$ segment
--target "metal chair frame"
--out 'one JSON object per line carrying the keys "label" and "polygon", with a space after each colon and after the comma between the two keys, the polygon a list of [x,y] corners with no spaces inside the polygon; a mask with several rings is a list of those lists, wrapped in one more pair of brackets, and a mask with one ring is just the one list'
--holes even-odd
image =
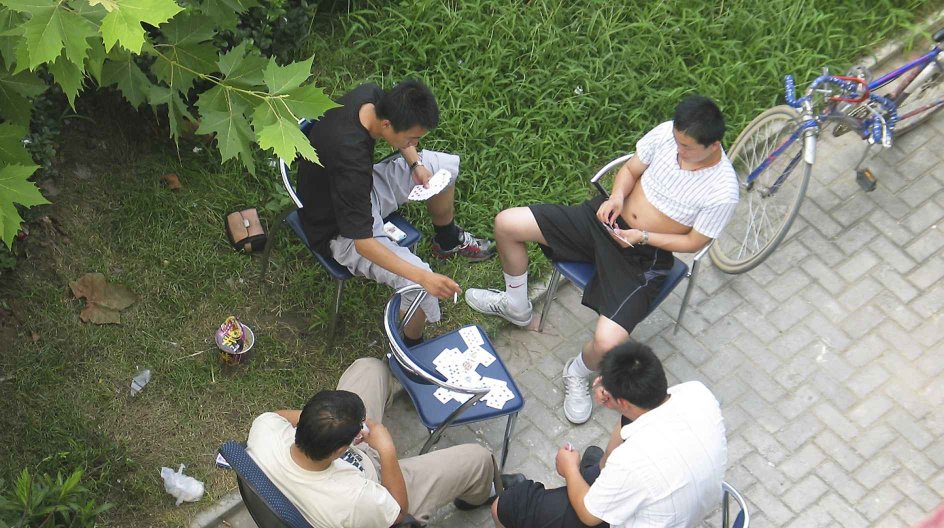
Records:
{"label": "metal chair frame", "polygon": [[[384,313],[384,326],[388,339],[390,351],[387,356],[396,361],[405,372],[426,382],[458,393],[472,395],[469,399],[458,407],[438,426],[429,432],[430,436],[421,449],[419,455],[428,452],[439,440],[444,432],[467,410],[488,394],[490,387],[471,388],[452,384],[430,373],[414,361],[406,351],[402,349],[396,336],[400,333],[418,309],[427,292],[420,285],[411,285],[398,290],[387,304]],[[519,412],[508,414],[503,440],[503,445],[499,468],[504,468],[508,453],[509,444]],[[395,317],[393,310],[400,312],[399,303],[394,301],[405,293],[418,292],[402,319],[394,328],[391,323]]]}
{"label": "metal chair frame", "polygon": [[[712,243],[710,243],[695,253],[692,264],[685,275],[688,282],[677,319],[672,334],[677,334],[680,325],[685,315],[700,261],[707,253]],[[545,321],[551,305],[556,296],[562,274],[556,262],[554,262],[554,269],[548,283],[544,306],[542,310],[538,331],[543,332]],[[590,182],[598,191],[602,195],[608,197],[609,193],[599,181],[611,170],[623,164],[635,155],[630,153],[612,160],[594,174]]]}
{"label": "metal chair frame", "polygon": [[[722,507],[722,528],[749,528],[750,520],[750,516],[746,501],[740,493],[732,486],[723,480],[722,485],[723,494]],[[732,526],[729,511],[729,501],[732,497],[738,505],[740,509],[740,513],[736,515]]]}

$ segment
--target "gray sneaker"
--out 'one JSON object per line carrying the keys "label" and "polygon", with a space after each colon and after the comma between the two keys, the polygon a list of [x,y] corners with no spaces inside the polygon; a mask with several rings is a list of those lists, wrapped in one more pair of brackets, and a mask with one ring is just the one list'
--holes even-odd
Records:
{"label": "gray sneaker", "polygon": [[564,412],[565,416],[571,423],[578,424],[582,424],[589,420],[592,412],[593,405],[589,387],[589,377],[575,376],[568,374],[570,365],[574,360],[572,357],[565,365],[563,371],[564,393]]}
{"label": "gray sneaker", "polygon": [[481,313],[489,315],[497,315],[517,326],[523,327],[529,325],[532,320],[533,312],[530,300],[525,311],[515,311],[510,307],[509,300],[506,292],[492,289],[480,289],[472,288],[465,291],[465,299],[468,305],[473,309]]}

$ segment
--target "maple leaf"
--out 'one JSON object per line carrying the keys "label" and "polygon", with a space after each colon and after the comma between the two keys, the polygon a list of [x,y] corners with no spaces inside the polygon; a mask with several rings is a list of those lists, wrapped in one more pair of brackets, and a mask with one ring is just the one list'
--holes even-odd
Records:
{"label": "maple leaf", "polygon": [[0,116],[18,124],[29,125],[32,107],[26,96],[33,97],[38,95],[46,89],[46,85],[35,74],[28,72],[21,72],[13,74],[0,70]]}
{"label": "maple leaf", "polygon": [[194,121],[194,117],[191,114],[186,104],[175,90],[162,86],[156,85],[152,85],[149,90],[148,97],[150,104],[155,107],[162,105],[167,105],[168,120],[170,135],[175,141],[179,140],[184,120]]}
{"label": "maple leaf", "polygon": [[299,87],[304,82],[310,77],[313,57],[304,61],[292,63],[285,66],[279,66],[276,62],[274,58],[270,60],[264,71],[264,80],[272,95],[282,94]]}
{"label": "maple leaf", "polygon": [[341,106],[328,97],[322,90],[313,85],[307,85],[289,91],[277,100],[285,105],[292,114],[301,118],[314,119],[320,118],[327,110]]}
{"label": "maple leaf", "polygon": [[15,204],[19,204],[28,207],[49,203],[42,195],[36,185],[27,179],[40,167],[36,165],[26,165],[17,163],[0,168],[0,237],[8,248],[12,248],[12,243],[23,220],[18,213]]}
{"label": "maple leaf", "polygon": [[[141,24],[145,23],[157,27],[184,9],[172,0],[113,0],[116,7],[104,17],[101,27],[101,31],[106,50],[111,50],[116,43],[135,54],[140,53],[145,42],[145,33]],[[27,0],[1,0],[5,1],[29,1]]]}
{"label": "maple leaf", "polygon": [[297,122],[279,116],[274,123],[260,128],[255,126],[259,145],[265,149],[272,149],[276,155],[285,160],[294,160],[298,154],[315,163],[319,163],[318,157],[307,137],[300,131]]}
{"label": "maple leaf", "polygon": [[255,140],[255,135],[246,118],[242,113],[236,112],[211,111],[201,112],[201,121],[197,134],[208,134],[215,133],[221,155],[222,161],[226,161],[238,155],[241,161],[248,167],[254,165],[250,148],[250,144]]}
{"label": "maple leaf", "polygon": [[61,55],[56,61],[47,65],[49,70],[56,82],[61,87],[69,102],[71,107],[75,110],[75,99],[82,87],[84,77],[83,72],[73,63],[66,58],[65,55]]}
{"label": "maple leaf", "polygon": [[13,164],[32,165],[33,161],[29,153],[26,149],[22,141],[27,133],[26,127],[15,125],[11,123],[2,123],[0,126],[0,165]]}
{"label": "maple leaf", "polygon": [[160,52],[152,68],[153,73],[170,87],[185,93],[192,85],[198,74],[208,74],[215,71],[218,52],[213,45],[206,43],[189,43],[178,45],[170,44],[155,46],[155,53]]}
{"label": "maple leaf", "polygon": [[118,3],[114,0],[88,0],[88,4],[91,6],[101,5],[106,11],[111,12],[118,8]]}
{"label": "maple leaf", "polygon": [[89,46],[87,38],[95,36],[95,29],[91,23],[68,8],[64,3],[51,0],[0,0],[0,4],[18,12],[30,14],[30,19],[22,25],[28,51],[28,67],[32,70],[42,64],[54,62],[65,48],[67,59],[79,66],[83,65]]}
{"label": "maple leaf", "polygon": [[128,54],[123,59],[106,61],[103,66],[101,76],[101,82],[102,86],[116,85],[128,101],[136,108],[147,100],[147,95],[151,89],[152,83],[132,59],[132,55]]}
{"label": "maple leaf", "polygon": [[247,43],[244,41],[225,54],[221,56],[217,64],[224,77],[224,84],[246,88],[256,88],[264,83],[262,72],[268,61],[263,57],[256,55],[247,55]]}
{"label": "maple leaf", "polygon": [[99,273],[87,273],[78,280],[68,282],[73,294],[77,299],[86,298],[86,305],[80,314],[80,319],[84,322],[91,322],[95,324],[120,324],[120,311],[125,309],[137,301],[137,296],[126,287],[121,285],[107,283],[103,274]]}

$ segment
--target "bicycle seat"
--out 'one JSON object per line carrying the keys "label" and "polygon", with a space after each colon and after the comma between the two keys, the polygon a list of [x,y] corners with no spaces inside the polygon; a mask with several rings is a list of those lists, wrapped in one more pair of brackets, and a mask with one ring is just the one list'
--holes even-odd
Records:
{"label": "bicycle seat", "polygon": [[944,41],[944,29],[941,29],[934,33],[932,37],[934,41],[939,43],[943,41]]}

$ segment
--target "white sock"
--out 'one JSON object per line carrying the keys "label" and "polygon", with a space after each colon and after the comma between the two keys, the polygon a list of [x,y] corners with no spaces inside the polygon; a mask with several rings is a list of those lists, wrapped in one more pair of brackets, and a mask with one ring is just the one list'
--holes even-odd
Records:
{"label": "white sock", "polygon": [[588,377],[593,371],[588,368],[585,364],[582,358],[582,353],[577,355],[571,363],[568,372],[569,375],[583,377]]}
{"label": "white sock", "polygon": [[529,304],[528,297],[528,274],[527,270],[523,275],[513,276],[503,272],[506,287],[506,291],[512,308],[518,310],[526,310]]}

